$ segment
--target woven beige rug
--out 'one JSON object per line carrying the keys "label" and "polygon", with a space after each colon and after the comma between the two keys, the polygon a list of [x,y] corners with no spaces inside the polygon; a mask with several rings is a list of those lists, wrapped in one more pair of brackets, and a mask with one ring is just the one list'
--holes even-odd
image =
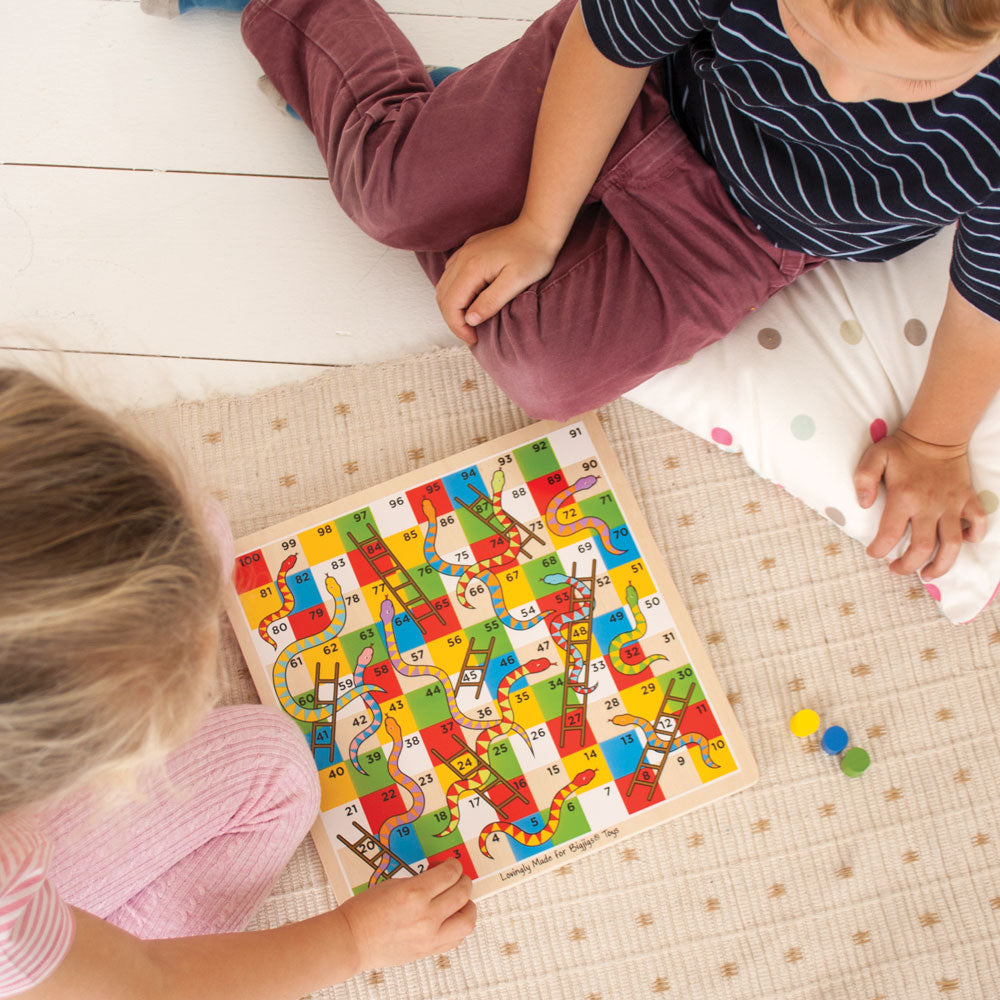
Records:
{"label": "woven beige rug", "polygon": [[[724,454],[643,409],[621,401],[602,411],[604,425],[761,766],[761,781],[752,789],[485,900],[475,935],[452,954],[362,976],[316,996],[426,1000],[642,1000],[673,996],[687,1000],[928,1000],[942,997],[994,1000],[1000,992],[1000,612],[994,608],[969,627],[947,624],[917,581],[896,579],[829,523],[749,471],[739,456]],[[240,536],[528,423],[459,348],[387,365],[337,369],[315,380],[249,396],[180,404],[136,416],[159,439],[173,440],[228,512]],[[257,928],[306,917],[332,904],[315,851],[305,843],[255,920]],[[849,780],[826,755],[790,736],[786,719],[799,707],[815,707],[826,724],[841,723],[874,760],[864,777]],[[231,672],[227,700],[255,699],[232,634],[223,648]]]}

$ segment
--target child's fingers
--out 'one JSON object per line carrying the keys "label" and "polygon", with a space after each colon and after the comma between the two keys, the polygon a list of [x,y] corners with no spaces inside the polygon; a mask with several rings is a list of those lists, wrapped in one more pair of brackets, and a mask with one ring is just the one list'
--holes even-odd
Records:
{"label": "child's fingers", "polygon": [[[474,328],[466,322],[466,310],[471,302],[487,284],[487,280],[478,272],[459,263],[451,270],[446,269],[436,287],[436,300],[445,322],[455,335],[470,345],[477,343],[477,337]],[[455,256],[448,261],[450,265]]]}
{"label": "child's fingers", "polygon": [[513,277],[510,270],[503,268],[492,282],[482,291],[477,296],[468,309],[465,316],[466,322],[474,326],[494,316],[530,283]]}
{"label": "child's fingers", "polygon": [[855,471],[854,478],[854,484],[859,505],[865,509],[871,507],[876,498],[879,484],[884,474],[887,463],[888,455],[884,448],[872,445],[864,453]]}
{"label": "child's fingers", "polygon": [[446,951],[455,947],[474,930],[477,917],[477,906],[472,900],[468,900],[462,908],[450,916],[442,923],[439,933],[439,939],[441,950]]}
{"label": "child's fingers", "polygon": [[463,873],[455,882],[434,897],[430,904],[430,913],[433,920],[438,924],[442,924],[455,913],[463,908],[470,900],[472,883],[470,878]]}
{"label": "child's fingers", "polygon": [[922,517],[910,519],[910,543],[903,555],[892,562],[889,567],[892,572],[902,575],[908,575],[915,572],[928,563],[932,556],[937,542],[937,524],[934,519]]}
{"label": "child's fingers", "polygon": [[923,579],[928,580],[933,579],[946,573],[953,565],[961,548],[963,540],[962,526],[959,517],[942,517],[938,524],[938,549],[933,559],[921,572]]}
{"label": "child's fingers", "polygon": [[963,540],[970,542],[980,542],[985,535],[987,524],[987,514],[978,496],[973,496],[966,504],[961,513],[961,518],[965,523],[962,533]]}
{"label": "child's fingers", "polygon": [[890,497],[883,513],[875,536],[867,547],[866,551],[869,556],[880,559],[886,556],[904,535],[910,516]]}
{"label": "child's fingers", "polygon": [[436,865],[420,875],[414,880],[414,885],[419,884],[421,888],[427,895],[428,901],[432,901],[462,881],[465,874],[460,860],[451,858],[441,864]]}

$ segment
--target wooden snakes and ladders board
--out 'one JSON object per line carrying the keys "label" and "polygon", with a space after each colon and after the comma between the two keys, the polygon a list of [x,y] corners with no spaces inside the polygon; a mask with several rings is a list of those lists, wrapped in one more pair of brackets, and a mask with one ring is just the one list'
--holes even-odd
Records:
{"label": "wooden snakes and ladders board", "polygon": [[757,769],[713,670],[595,416],[564,424],[538,424],[240,540],[228,609],[260,696],[295,719],[312,749],[323,801],[313,835],[338,901],[388,878],[407,877],[452,856],[461,859],[479,897],[750,785]]}

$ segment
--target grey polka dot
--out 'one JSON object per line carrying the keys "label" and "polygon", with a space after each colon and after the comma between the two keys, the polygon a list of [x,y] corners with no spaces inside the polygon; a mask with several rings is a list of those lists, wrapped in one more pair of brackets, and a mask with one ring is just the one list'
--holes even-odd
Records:
{"label": "grey polka dot", "polygon": [[857,320],[845,320],[840,325],[840,335],[845,342],[851,345],[856,345],[862,341],[864,334],[861,325]]}
{"label": "grey polka dot", "polygon": [[915,318],[911,318],[905,323],[903,331],[905,339],[913,346],[920,346],[927,340],[927,331],[923,322]]}
{"label": "grey polka dot", "polygon": [[838,509],[834,507],[826,507],[824,513],[832,522],[841,527],[845,526],[846,520],[844,514]]}
{"label": "grey polka dot", "polygon": [[978,493],[978,497],[983,507],[987,514],[992,514],[996,512],[1000,504],[997,494],[990,490],[984,490]]}
{"label": "grey polka dot", "polygon": [[806,414],[801,414],[793,418],[790,427],[793,435],[800,440],[809,440],[814,434],[816,429],[814,420]]}
{"label": "grey polka dot", "polygon": [[782,341],[781,333],[773,328],[763,328],[758,332],[757,339],[760,346],[767,350],[773,350],[779,347]]}

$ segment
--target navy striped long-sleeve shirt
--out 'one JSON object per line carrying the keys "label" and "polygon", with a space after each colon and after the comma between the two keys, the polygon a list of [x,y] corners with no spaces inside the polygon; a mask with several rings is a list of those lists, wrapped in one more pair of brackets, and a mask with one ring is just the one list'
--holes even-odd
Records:
{"label": "navy striped long-sleeve shirt", "polygon": [[908,104],[884,100],[840,104],[828,97],[815,69],[802,59],[784,31],[775,0],[581,0],[588,34],[602,54],[621,65],[640,66],[666,60],[667,95],[673,114],[706,160],[715,167],[735,203],[776,245],[822,256],[874,261],[892,258],[932,236],[943,226],[958,221],[950,278],[967,301],[1000,321],[1000,59],[946,96]]}

